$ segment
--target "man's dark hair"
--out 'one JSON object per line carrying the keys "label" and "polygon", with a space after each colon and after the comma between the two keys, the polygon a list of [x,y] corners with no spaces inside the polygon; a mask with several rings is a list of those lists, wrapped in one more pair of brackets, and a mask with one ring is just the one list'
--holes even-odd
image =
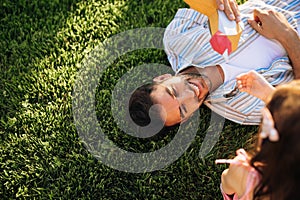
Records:
{"label": "man's dark hair", "polygon": [[148,125],[151,121],[151,119],[149,115],[149,111],[150,109],[154,104],[152,100],[150,95],[151,93],[154,89],[154,85],[153,83],[149,83],[149,84],[144,85],[136,89],[132,94],[129,101],[129,110],[130,116],[135,123],[140,126],[144,126]]}
{"label": "man's dark hair", "polygon": [[[152,110],[151,117],[150,116],[150,108],[155,104],[150,96],[152,91],[155,90],[156,83],[151,83],[150,84],[146,84],[136,89],[132,94],[129,100],[129,114],[134,123],[142,127],[149,125],[151,122],[155,124],[159,124],[164,123],[162,118],[161,117],[158,109],[156,109]],[[165,136],[167,133],[174,132],[178,129],[179,125],[179,123],[172,126],[165,126],[157,133],[155,137]]]}
{"label": "man's dark hair", "polygon": [[[157,124],[164,123],[163,120],[160,115],[159,110],[160,109],[153,109],[152,111],[151,107],[154,106],[155,103],[151,97],[151,93],[155,90],[157,85],[160,83],[154,82],[139,86],[132,94],[129,100],[129,115],[133,122],[138,125],[144,127],[142,126],[146,126],[152,122]],[[204,76],[206,76],[202,74],[187,73],[183,74],[186,75],[197,78]],[[207,95],[200,99],[200,101],[203,101],[207,96]],[[176,126],[181,123],[176,123],[178,124],[174,124],[174,126]],[[212,85],[210,82],[209,87]],[[208,91],[211,91],[210,87]],[[151,117],[150,118],[150,113],[151,113]],[[208,78],[207,79],[210,81]]]}

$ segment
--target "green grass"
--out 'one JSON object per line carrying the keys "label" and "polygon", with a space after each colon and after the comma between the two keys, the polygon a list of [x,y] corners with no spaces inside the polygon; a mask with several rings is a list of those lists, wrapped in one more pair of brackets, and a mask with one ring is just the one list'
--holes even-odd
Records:
{"label": "green grass", "polygon": [[[149,27],[166,27],[179,7],[185,6],[182,0],[163,1],[137,0],[95,0],[81,1],[77,0],[29,1],[22,0],[16,1],[3,0],[0,4],[0,107],[0,199],[167,199],[222,199],[219,188],[221,171],[227,166],[213,164],[215,159],[233,156],[236,149],[249,145],[251,136],[258,130],[253,126],[242,126],[226,121],[219,140],[211,152],[204,158],[199,158],[199,152],[210,117],[210,111],[205,107],[200,108],[202,119],[196,137],[186,152],[175,162],[158,171],[142,173],[129,173],[116,170],[106,166],[90,154],[81,141],[74,124],[72,106],[72,93],[77,73],[81,69],[84,58],[93,49],[107,39],[117,34],[134,28]],[[96,109],[99,122],[111,140],[124,149],[139,152],[146,152],[159,149],[172,140],[173,135],[147,140],[133,138],[121,132],[112,119],[110,107],[112,90],[120,77],[133,68],[144,63],[158,63],[169,65],[164,52],[160,50],[148,49],[131,52],[123,56],[106,69],[98,84],[96,98],[97,102]]]}

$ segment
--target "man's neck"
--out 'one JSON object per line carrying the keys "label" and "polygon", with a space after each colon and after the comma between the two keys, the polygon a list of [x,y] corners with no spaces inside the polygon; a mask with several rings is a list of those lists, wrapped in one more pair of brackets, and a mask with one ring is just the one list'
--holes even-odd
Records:
{"label": "man's neck", "polygon": [[203,68],[191,67],[187,68],[180,72],[180,74],[193,73],[202,75],[202,77],[204,80],[209,90],[209,92],[213,92],[215,90],[224,83],[224,73],[222,68],[218,65],[214,66],[210,66]]}

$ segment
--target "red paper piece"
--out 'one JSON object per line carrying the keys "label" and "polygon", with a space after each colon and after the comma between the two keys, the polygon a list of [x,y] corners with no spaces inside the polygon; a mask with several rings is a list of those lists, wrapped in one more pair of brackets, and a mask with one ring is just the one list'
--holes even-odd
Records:
{"label": "red paper piece", "polygon": [[232,45],[230,41],[227,36],[223,33],[219,31],[217,31],[212,37],[210,40],[210,43],[212,47],[214,50],[222,55],[227,48],[228,51],[228,56],[231,53],[232,49]]}

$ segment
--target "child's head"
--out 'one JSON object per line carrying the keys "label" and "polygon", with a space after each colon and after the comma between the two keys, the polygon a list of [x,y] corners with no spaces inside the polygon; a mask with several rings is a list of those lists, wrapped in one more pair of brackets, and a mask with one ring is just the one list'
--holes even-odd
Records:
{"label": "child's head", "polygon": [[297,80],[285,85],[279,86],[274,93],[266,107],[269,109],[274,121],[274,127],[277,131],[279,136],[279,141],[270,141],[267,137],[263,142],[259,152],[252,158],[251,165],[258,167],[257,163],[263,163],[263,168],[258,169],[262,174],[262,182],[256,189],[255,196],[259,196],[264,194],[271,195],[277,199],[297,199],[294,195],[298,195],[299,200],[300,191],[296,191],[300,188],[300,80]]}

